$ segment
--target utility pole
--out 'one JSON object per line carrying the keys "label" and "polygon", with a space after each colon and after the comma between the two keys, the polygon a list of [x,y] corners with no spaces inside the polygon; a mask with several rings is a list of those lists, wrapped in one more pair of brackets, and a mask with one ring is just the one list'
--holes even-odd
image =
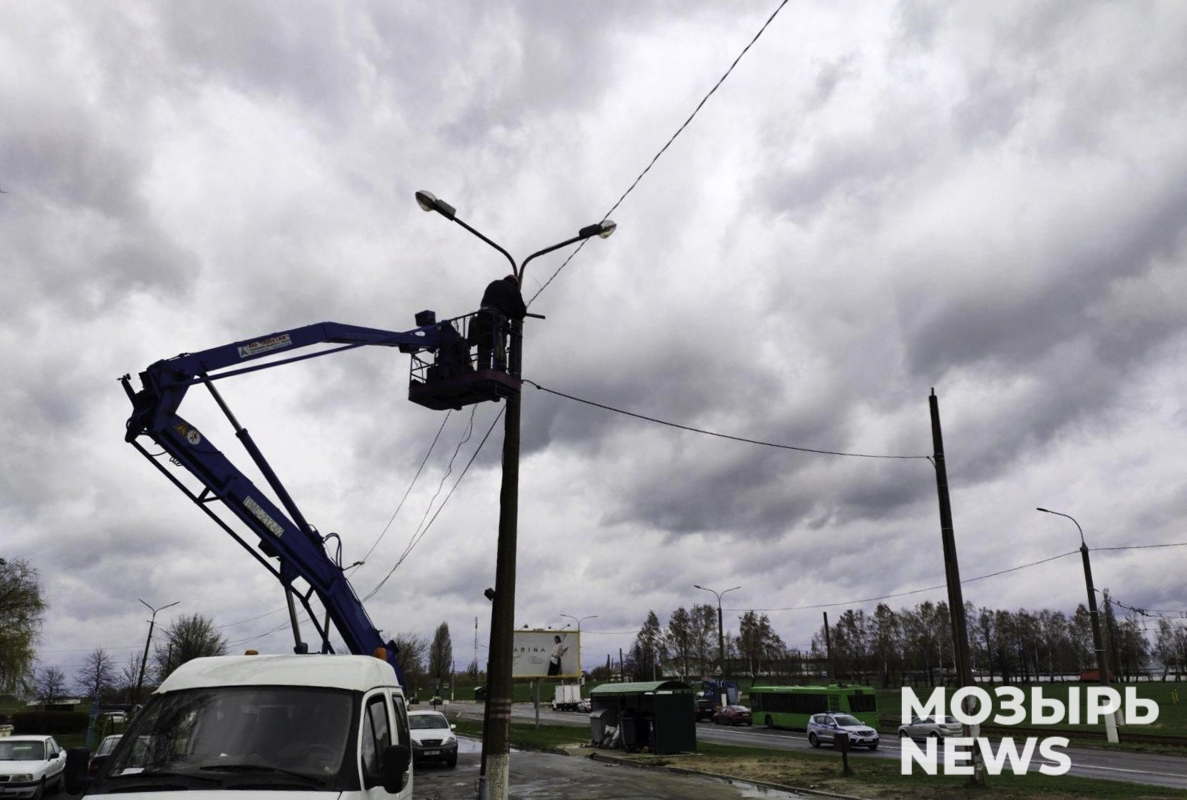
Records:
{"label": "utility pole", "polygon": [[707,587],[693,584],[695,588],[713,593],[717,599],[717,612],[719,635],[719,670],[721,675],[724,676],[726,671],[726,664],[723,625],[723,618],[721,600],[722,596],[727,593],[742,588],[738,586],[719,592]]}
{"label": "utility pole", "polygon": [[831,633],[828,620],[827,612],[823,612],[823,619],[826,648],[826,654],[829,672],[829,679],[834,682],[838,680],[831,645]]}
{"label": "utility pole", "polygon": [[[967,629],[955,541],[937,396],[932,389],[929,401],[933,439],[934,459],[938,496],[951,628],[958,681],[961,688],[974,685],[968,644]],[[984,759],[979,747],[975,745],[973,755],[974,772],[969,783],[982,786],[988,785]],[[972,736],[971,726],[964,724],[962,733],[964,737]]]}
{"label": "utility pole", "polygon": [[155,616],[157,612],[178,604],[181,601],[176,601],[167,605],[155,609],[144,601],[138,598],[140,602],[146,606],[152,612],[152,616],[150,620],[150,625],[135,690],[133,694],[132,701],[133,707],[138,702],[143,682],[146,667],[146,663],[155,624]]}
{"label": "utility pole", "polygon": [[[1075,524],[1080,534],[1081,544],[1080,548],[1088,598],[1088,604],[1098,671],[1098,681],[1102,686],[1109,687],[1108,662],[1106,650],[1104,646],[1089,557],[1089,553],[1081,526],[1075,518],[1067,514],[1038,507],[1038,511],[1068,518]],[[1114,744],[1119,742],[1116,714],[1105,715],[1107,741]]]}
{"label": "utility pole", "polygon": [[[479,800],[507,800],[509,791],[510,753],[509,732],[513,687],[512,676],[516,569],[521,393],[514,390],[506,399],[499,520],[488,661],[488,692],[485,706],[483,748],[478,790]],[[594,236],[607,239],[617,226],[609,219],[582,228],[577,236],[533,253],[519,265],[505,249],[457,217],[455,208],[428,191],[417,191],[417,204],[426,212],[434,211],[462,227],[501,253],[511,263],[512,273],[522,286],[523,275],[529,262],[539,256]],[[518,380],[521,374],[522,320],[514,318],[511,322],[508,355],[508,374]]]}

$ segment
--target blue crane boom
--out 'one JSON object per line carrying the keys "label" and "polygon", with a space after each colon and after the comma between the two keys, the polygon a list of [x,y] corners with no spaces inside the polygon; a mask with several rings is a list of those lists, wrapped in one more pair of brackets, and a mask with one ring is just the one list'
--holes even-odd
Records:
{"label": "blue crane boom", "polygon": [[[459,345],[468,366],[468,343],[458,331],[458,319],[437,323],[433,311],[417,314],[417,329],[398,332],[327,322],[301,327],[158,361],[139,374],[142,389],[134,392],[129,374],[120,379],[133,405],[125,438],[285,586],[298,652],[306,648],[300,641],[293,598],[300,600],[322,641],[322,652],[332,652],[327,627],[319,622],[309,603],[315,594],[352,654],[371,654],[382,648],[403,684],[394,642],[384,640],[346,578],[339,556],[331,559],[326,547],[327,538],[309,524],[245,428],[241,427],[215,387],[216,380],[361,346],[393,346],[406,353],[432,353],[448,345],[456,357]],[[230,422],[238,438],[280,502],[275,503],[178,411],[190,386],[205,384]],[[460,379],[454,376],[443,394],[431,381],[419,380],[415,363],[409,391],[429,395],[432,403],[412,398],[433,408],[452,407],[496,398],[518,389],[518,381],[502,373],[466,370]],[[163,466],[138,440],[145,435],[166,452],[172,461],[192,474],[204,488],[197,493]],[[211,508],[219,502],[259,538],[258,550],[280,562],[276,568]],[[326,344],[341,346],[308,354],[288,355],[303,348]],[[299,577],[310,587],[302,594],[292,584]],[[422,377],[426,360],[423,355],[417,359]]]}

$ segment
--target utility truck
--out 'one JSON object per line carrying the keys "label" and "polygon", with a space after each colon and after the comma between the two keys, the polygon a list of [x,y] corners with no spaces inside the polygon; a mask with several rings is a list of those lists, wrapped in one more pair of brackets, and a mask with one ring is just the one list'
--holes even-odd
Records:
{"label": "utility truck", "polygon": [[[223,657],[193,660],[176,669],[153,694],[95,778],[87,776],[88,749],[78,748],[68,752],[66,778],[71,794],[244,791],[336,792],[341,800],[382,800],[412,797],[410,734],[395,643],[382,637],[348,581],[342,563],[342,540],[335,532],[324,536],[307,520],[253,439],[233,414],[214,382],[238,375],[368,345],[396,348],[412,355],[408,398],[437,411],[505,397],[519,391],[521,381],[504,370],[476,366],[470,348],[496,346],[468,331],[474,315],[438,322],[433,311],[417,313],[415,330],[396,332],[328,322],[277,332],[155,362],[140,373],[141,388],[134,391],[129,374],[120,379],[133,406],[125,438],[195,504],[281,582],[294,637],[294,655]],[[189,388],[200,384],[208,390],[271,491],[264,492],[193,423],[178,413]],[[320,654],[312,655],[298,625],[297,602],[302,605],[320,640]],[[334,627],[352,655],[336,655],[330,639],[330,621]],[[294,355],[298,349],[321,346],[316,352]],[[151,452],[141,439],[149,439],[160,452]]]}
{"label": "utility truck", "polygon": [[552,702],[552,709],[555,711],[578,711],[582,706],[581,687],[577,684],[561,684],[554,687],[554,698]]}
{"label": "utility truck", "polygon": [[137,716],[97,775],[87,778],[87,749],[72,749],[67,753],[66,786],[70,794],[121,794],[131,792],[146,800],[159,793],[193,790],[204,792],[335,792],[341,800],[406,800],[412,797],[411,744],[404,695],[388,662],[371,656],[305,654],[199,658],[182,665],[165,680]]}

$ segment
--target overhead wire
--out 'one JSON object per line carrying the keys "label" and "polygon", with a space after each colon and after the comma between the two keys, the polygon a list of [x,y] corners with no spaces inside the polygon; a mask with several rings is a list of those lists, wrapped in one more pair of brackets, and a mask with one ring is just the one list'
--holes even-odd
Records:
{"label": "overhead wire", "polygon": [[930,456],[917,455],[875,454],[827,450],[771,442],[716,432],[672,422],[607,405],[547,388],[533,381],[524,379],[522,383],[531,385],[540,390],[563,398],[634,418],[694,433],[750,444],[774,448],[814,454],[873,459],[920,460],[930,460]]}
{"label": "overhead wire", "polygon": [[[750,611],[773,612],[808,610],[861,604],[913,595],[947,588],[947,583],[928,587],[877,597],[792,607],[774,608],[740,609],[728,609],[732,611]],[[1078,554],[1078,549],[1040,560],[975,577],[961,580],[961,585],[967,584],[1012,572],[1033,567],[1069,556]]]}
{"label": "overhead wire", "polygon": [[450,409],[446,414],[444,419],[410,483],[402,498],[378,537],[357,566],[362,566],[367,560],[387,533],[414,487],[444,430],[452,412]]}
{"label": "overhead wire", "polygon": [[426,507],[416,531],[399,558],[401,562],[415,545],[416,535],[421,531],[430,512],[446,481],[452,473],[454,462],[462,446],[468,442],[472,436],[477,405],[472,405],[469,419],[463,436],[459,441],[447,464],[446,469],[442,476],[437,488]]}
{"label": "overhead wire", "polygon": [[372,598],[382,588],[404,561],[413,548],[421,541],[431,527],[478,456],[505,410],[505,404],[494,419],[447,495],[423,529],[388,573],[361,601],[365,602]]}
{"label": "overhead wire", "polygon": [[[609,218],[663,155],[679,135],[685,130],[711,97],[730,75],[741,60],[762,35],[788,2],[788,0],[781,0],[778,6],[734,60],[726,71],[700,101],[693,111],[655,155],[643,170],[603,217],[603,221]],[[526,304],[529,306],[536,299],[583,248],[588,239],[582,241],[578,248],[571,253]]]}

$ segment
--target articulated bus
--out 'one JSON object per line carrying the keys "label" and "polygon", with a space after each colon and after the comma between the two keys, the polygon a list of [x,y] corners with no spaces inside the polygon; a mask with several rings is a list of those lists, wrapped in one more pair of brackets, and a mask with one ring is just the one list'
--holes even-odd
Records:
{"label": "articulated bus", "polygon": [[835,712],[851,714],[872,727],[878,727],[878,712],[875,690],[871,687],[830,685],[826,686],[779,686],[753,687],[748,691],[753,721],[764,723],[768,728],[806,729],[810,715],[820,713]]}

